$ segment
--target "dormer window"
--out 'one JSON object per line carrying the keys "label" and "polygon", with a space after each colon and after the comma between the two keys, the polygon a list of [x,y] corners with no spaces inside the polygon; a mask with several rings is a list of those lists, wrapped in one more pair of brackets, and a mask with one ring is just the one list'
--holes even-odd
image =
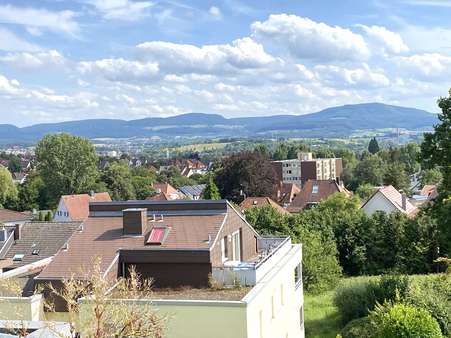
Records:
{"label": "dormer window", "polygon": [[312,193],[316,194],[317,192],[318,194],[318,187],[319,186],[315,185],[312,187]]}

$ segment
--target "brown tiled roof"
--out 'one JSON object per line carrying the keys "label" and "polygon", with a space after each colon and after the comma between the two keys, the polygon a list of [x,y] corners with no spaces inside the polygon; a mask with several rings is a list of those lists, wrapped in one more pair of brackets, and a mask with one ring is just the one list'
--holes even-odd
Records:
{"label": "brown tiled roof", "polygon": [[13,211],[15,210],[4,209],[0,209],[0,223],[5,222],[23,221],[27,221],[31,220],[32,216],[30,214],[26,214],[21,212]]}
{"label": "brown tiled roof", "polygon": [[[11,247],[5,256],[5,259],[12,258],[17,254],[24,254],[22,261],[15,261],[11,267],[15,268],[35,262],[55,255],[59,250],[68,240],[73,233],[80,227],[81,223],[79,222],[32,222],[26,223],[21,227],[21,233],[20,237]],[[37,255],[32,254],[33,250],[37,250],[39,251]]]}
{"label": "brown tiled roof", "polygon": [[[310,204],[318,203],[323,200],[327,198],[333,194],[339,192],[345,193],[346,195],[350,194],[348,190],[342,186],[338,184],[335,180],[308,180],[304,185],[301,191],[294,199],[291,204],[287,209],[290,212],[299,212]],[[317,188],[317,192],[313,192],[315,185]]]}
{"label": "brown tiled roof", "polygon": [[279,202],[283,204],[289,205],[297,195],[301,192],[301,188],[295,183],[282,183],[280,190],[280,195]]}
{"label": "brown tiled roof", "polygon": [[247,209],[252,207],[256,207],[260,206],[269,205],[273,207],[278,211],[283,214],[288,213],[287,211],[270,198],[268,197],[247,197],[246,199],[242,201],[240,205],[241,209]]}
{"label": "brown tiled roof", "polygon": [[171,185],[168,183],[155,183],[154,182],[153,187],[157,192],[157,194],[146,199],[149,199],[147,200],[161,201],[179,199],[183,199],[184,195]]}
{"label": "brown tiled roof", "polygon": [[[84,222],[83,231],[74,233],[69,242],[67,250],[61,250],[58,254],[39,276],[40,279],[63,278],[70,278],[72,275],[77,278],[83,278],[92,266],[93,260],[97,257],[101,258],[101,270],[105,272],[115,258],[118,249],[132,249],[157,250],[162,248],[171,249],[209,249],[224,220],[226,213],[210,215],[195,215],[165,216],[163,221],[154,221],[148,218],[148,229],[145,236],[124,236],[122,228],[122,217],[90,217]],[[165,226],[169,228],[167,235],[162,244],[157,246],[145,245],[146,240],[153,226]],[[209,235],[212,241],[208,243]]]}
{"label": "brown tiled roof", "polygon": [[69,213],[71,220],[76,221],[81,221],[87,218],[89,214],[89,202],[106,202],[111,201],[111,199],[108,192],[103,192],[101,193],[96,193],[92,196],[88,194],[84,194],[64,195],[61,197]]}
{"label": "brown tiled roof", "polygon": [[177,189],[168,183],[155,183],[154,182],[153,187],[157,192],[159,191],[165,193],[165,194],[178,193]]}

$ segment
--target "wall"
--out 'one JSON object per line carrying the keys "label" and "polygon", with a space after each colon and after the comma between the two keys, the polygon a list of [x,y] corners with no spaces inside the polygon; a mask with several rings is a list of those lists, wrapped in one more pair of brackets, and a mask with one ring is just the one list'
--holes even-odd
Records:
{"label": "wall", "polygon": [[[229,235],[236,231],[241,229],[241,261],[248,261],[256,257],[258,253],[257,250],[257,237],[258,235],[244,219],[239,216],[235,210],[228,206],[227,214],[223,228],[220,232],[216,242],[210,253],[212,266],[215,267],[223,266],[221,250],[221,240],[224,236]],[[232,251],[232,243],[229,239],[227,242],[228,246],[229,259],[231,259]]]}
{"label": "wall", "polygon": [[383,211],[387,213],[388,214],[396,210],[397,210],[387,199],[382,193],[378,192],[370,199],[367,202],[362,208],[364,212],[368,215],[372,215],[374,212],[379,211]]}
{"label": "wall", "polygon": [[[53,219],[53,221],[58,222],[60,222],[71,221],[71,220],[70,216],[65,216],[68,212],[66,207],[63,201],[63,199],[60,199],[57,210],[55,212]],[[61,215],[59,215],[59,212],[61,212]]]}
{"label": "wall", "polygon": [[[164,338],[246,338],[246,304],[242,302],[236,301],[224,302],[226,301],[201,301],[179,300],[156,300],[152,303],[161,316],[167,317],[167,325]],[[81,317],[86,316],[86,302],[89,300],[80,300],[81,308]],[[146,301],[142,301],[143,306],[150,304]]]}
{"label": "wall", "polygon": [[293,245],[288,254],[280,260],[277,264],[242,300],[248,303],[247,310],[247,338],[268,338],[279,337],[300,338],[304,337],[303,323],[300,322],[300,313],[303,302],[302,282],[296,290],[294,279],[294,269],[302,261],[302,256],[301,245]]}
{"label": "wall", "polygon": [[0,297],[0,319],[5,320],[28,320],[37,321],[43,319],[43,300],[42,295],[34,295],[29,297]]}

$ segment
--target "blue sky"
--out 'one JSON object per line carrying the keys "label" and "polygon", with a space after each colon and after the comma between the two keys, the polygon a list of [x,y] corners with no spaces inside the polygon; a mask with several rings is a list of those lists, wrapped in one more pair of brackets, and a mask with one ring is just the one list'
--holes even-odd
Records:
{"label": "blue sky", "polygon": [[40,123],[92,118],[111,118],[132,119],[153,116],[168,116],[190,112],[210,112],[232,117],[281,114],[305,114],[336,105],[366,102],[380,102],[415,107],[437,112],[436,103],[437,97],[446,95],[451,83],[451,0],[287,1],[255,1],[233,0],[228,1],[84,0],[71,1],[55,0],[0,0],[0,123],[10,123],[21,126]]}

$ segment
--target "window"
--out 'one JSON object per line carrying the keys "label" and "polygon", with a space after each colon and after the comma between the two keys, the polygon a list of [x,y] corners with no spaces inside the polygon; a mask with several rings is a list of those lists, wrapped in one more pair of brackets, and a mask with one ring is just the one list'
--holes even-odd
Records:
{"label": "window", "polygon": [[7,237],[7,233],[5,229],[3,228],[4,229],[0,229],[0,241],[5,241]]}
{"label": "window", "polygon": [[224,262],[228,260],[228,245],[227,241],[228,237],[226,236],[224,236],[221,241],[221,250],[222,262]]}
{"label": "window", "polygon": [[318,194],[318,187],[319,186],[315,185],[312,187],[312,193],[316,194],[317,192]]}
{"label": "window", "polygon": [[24,256],[24,254],[15,254],[13,257],[13,261],[17,262],[22,261],[22,260]]}
{"label": "window", "polygon": [[294,278],[296,289],[297,289],[302,282],[302,272],[301,265],[299,264],[295,267],[294,272]]}
{"label": "window", "polygon": [[235,261],[240,261],[241,259],[241,244],[240,231],[235,231],[237,232],[232,233],[232,259]]}
{"label": "window", "polygon": [[147,244],[154,244],[159,245],[157,244],[162,244],[166,232],[166,228],[164,227],[154,227],[151,232],[147,241]]}
{"label": "window", "polygon": [[300,327],[302,328],[304,324],[304,315],[303,306],[301,306],[299,311],[300,319]]}
{"label": "window", "polygon": [[35,249],[32,251],[32,255],[39,255],[39,249]]}

